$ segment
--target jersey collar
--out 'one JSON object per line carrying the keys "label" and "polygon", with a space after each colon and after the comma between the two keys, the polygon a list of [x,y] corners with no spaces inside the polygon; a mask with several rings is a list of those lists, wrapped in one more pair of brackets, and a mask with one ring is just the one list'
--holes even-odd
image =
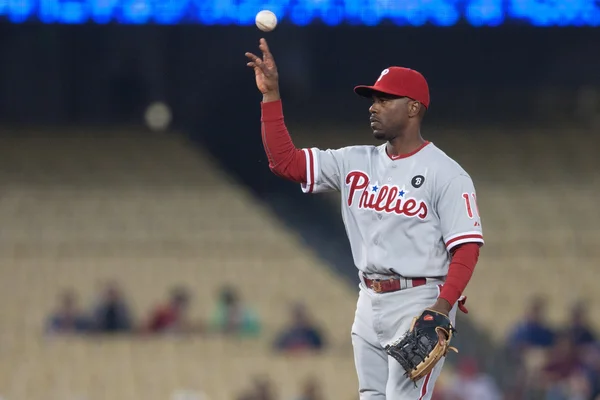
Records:
{"label": "jersey collar", "polygon": [[395,161],[395,160],[404,159],[413,156],[424,148],[432,142],[426,140],[423,144],[413,151],[409,153],[402,154],[395,156],[388,154],[387,149],[387,144],[383,144],[383,150],[390,160]]}

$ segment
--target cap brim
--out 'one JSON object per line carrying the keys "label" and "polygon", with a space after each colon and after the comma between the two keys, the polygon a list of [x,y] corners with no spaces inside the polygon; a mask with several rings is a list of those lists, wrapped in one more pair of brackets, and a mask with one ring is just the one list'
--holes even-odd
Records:
{"label": "cap brim", "polygon": [[354,92],[360,96],[370,98],[376,93],[392,95],[396,94],[376,89],[374,86],[361,85],[354,88]]}
{"label": "cap brim", "polygon": [[[355,87],[354,90],[355,93],[362,97],[371,98],[375,94],[383,94],[392,96],[403,97],[408,97],[397,93],[393,93],[390,91],[386,91],[377,89],[373,86],[360,85]],[[421,103],[426,109],[429,107],[422,103]]]}

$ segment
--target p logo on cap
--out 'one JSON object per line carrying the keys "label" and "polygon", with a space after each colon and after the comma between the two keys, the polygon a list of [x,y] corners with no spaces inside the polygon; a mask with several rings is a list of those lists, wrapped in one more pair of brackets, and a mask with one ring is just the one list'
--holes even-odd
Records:
{"label": "p logo on cap", "polygon": [[380,75],[376,82],[379,82],[383,77],[389,73],[389,69],[387,68],[383,70]]}

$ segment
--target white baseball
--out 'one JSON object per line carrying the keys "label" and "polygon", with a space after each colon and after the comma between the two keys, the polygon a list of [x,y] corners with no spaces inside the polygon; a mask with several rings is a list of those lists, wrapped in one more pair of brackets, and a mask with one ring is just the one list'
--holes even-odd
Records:
{"label": "white baseball", "polygon": [[268,10],[263,10],[258,12],[255,18],[255,22],[257,27],[262,31],[267,32],[274,30],[277,25],[277,19],[276,15],[272,12]]}

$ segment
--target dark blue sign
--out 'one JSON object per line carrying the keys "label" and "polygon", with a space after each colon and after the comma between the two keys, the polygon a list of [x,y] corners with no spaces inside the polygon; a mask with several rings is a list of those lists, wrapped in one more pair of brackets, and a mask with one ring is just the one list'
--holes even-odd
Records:
{"label": "dark blue sign", "polygon": [[76,24],[88,23],[155,24],[252,25],[256,13],[262,9],[268,9],[276,13],[279,19],[301,27],[316,22],[332,26],[343,24],[375,26],[386,20],[398,26],[421,26],[426,24],[445,27],[464,22],[473,26],[496,26],[516,23],[542,27],[555,26],[600,26],[600,2],[592,0],[375,0],[249,0],[0,0],[0,17],[15,23],[34,21],[45,23]]}

